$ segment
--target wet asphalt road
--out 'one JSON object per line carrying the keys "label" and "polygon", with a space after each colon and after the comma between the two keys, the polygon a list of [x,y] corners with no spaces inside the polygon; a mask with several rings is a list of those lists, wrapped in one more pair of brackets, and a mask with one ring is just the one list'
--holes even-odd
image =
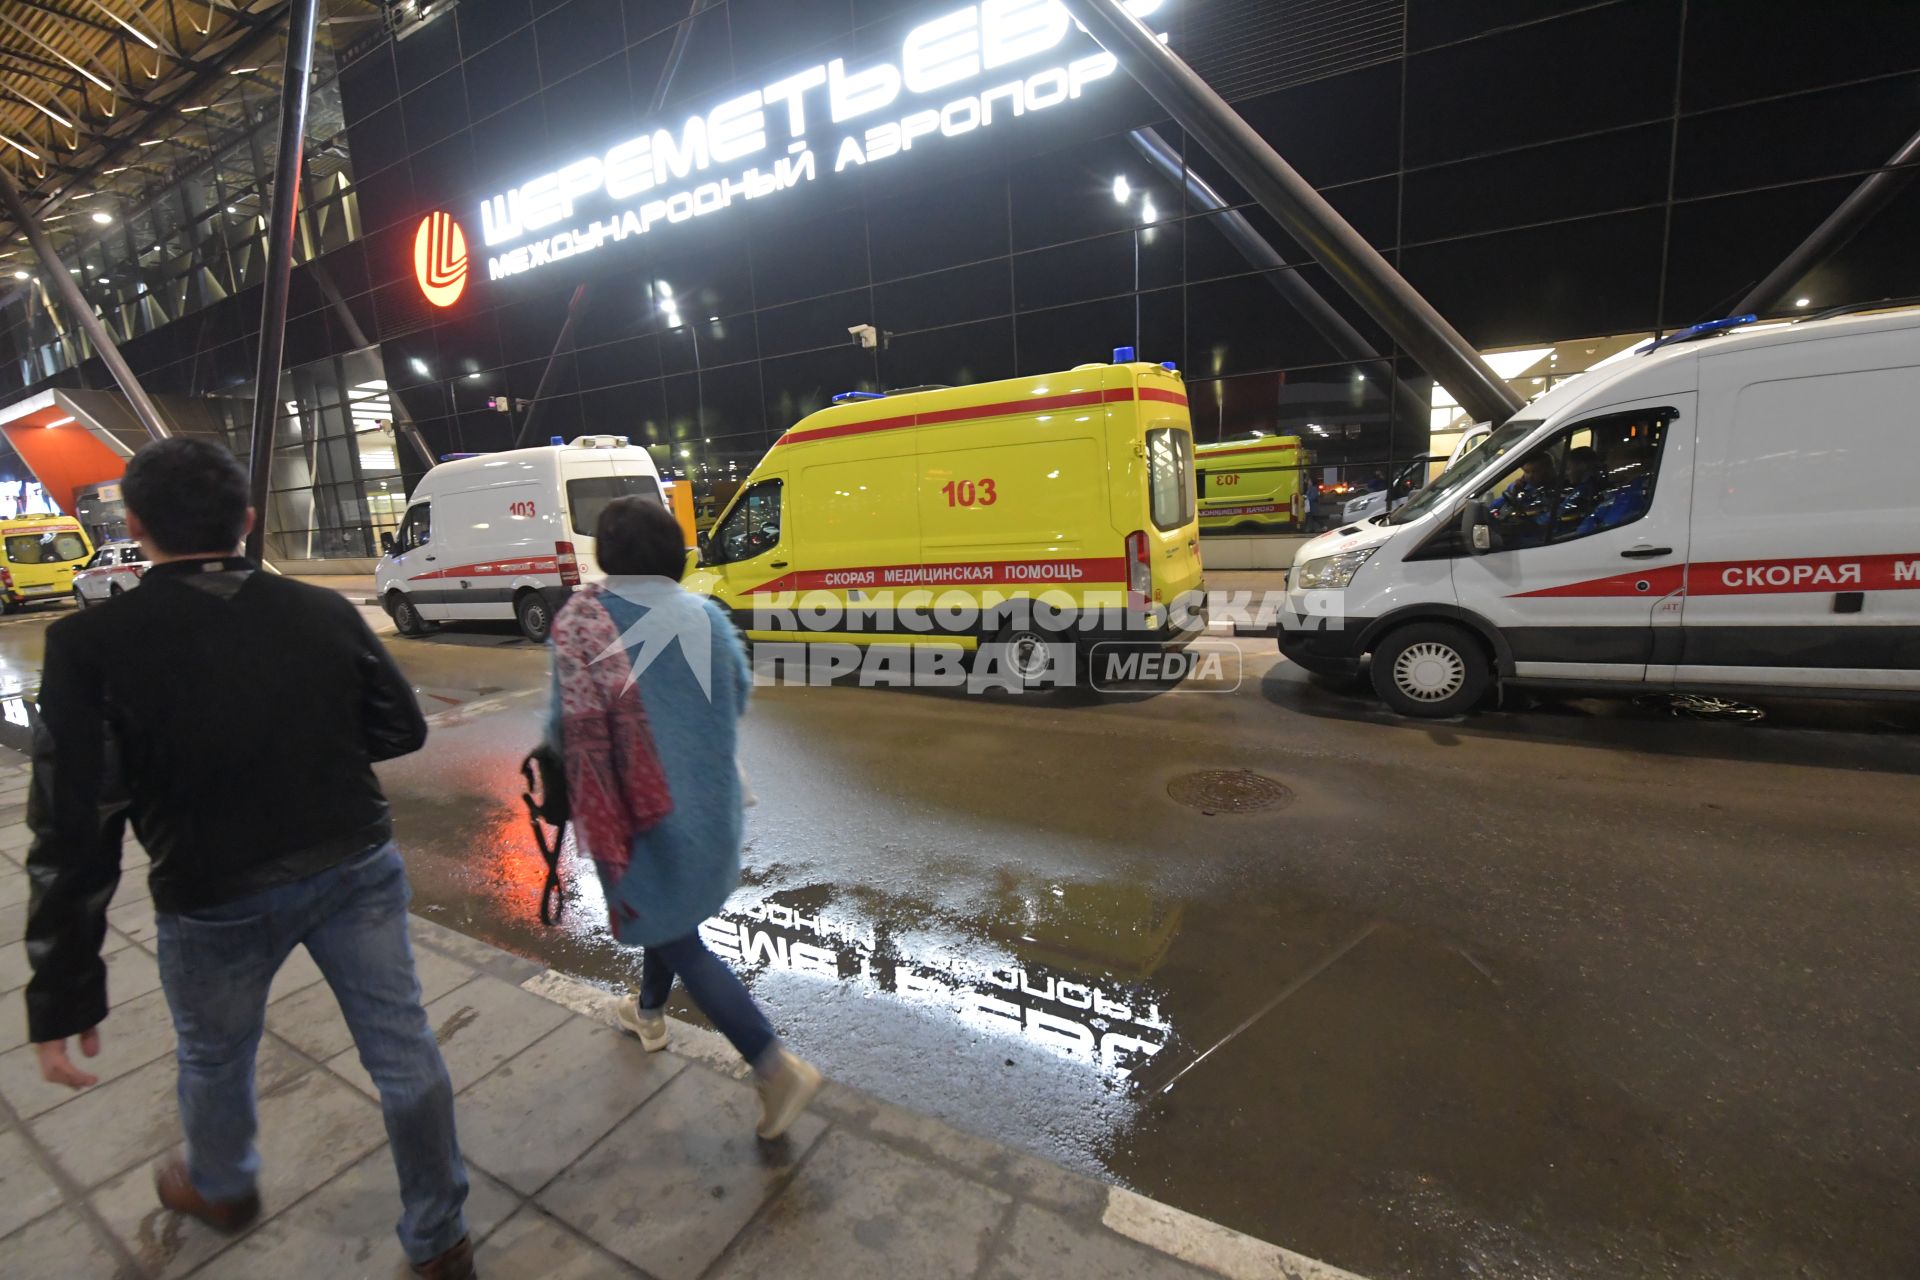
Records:
{"label": "wet asphalt road", "polygon": [[[1765,725],[1686,722],[1627,704],[1577,701],[1434,725],[1393,720],[1368,701],[1314,684],[1248,638],[1237,693],[1005,699],[853,688],[757,689],[745,730],[744,763],[760,803],[749,812],[748,884],[708,936],[739,951],[757,993],[794,1046],[846,1081],[1372,1277],[1693,1276],[1909,1277],[1920,1273],[1920,1016],[1913,1011],[1920,982],[1920,709],[1783,702]],[[606,943],[589,874],[556,931],[534,917],[541,875],[519,804],[516,762],[540,731],[545,656],[504,630],[388,640],[435,720],[427,750],[384,769],[421,910],[446,923],[579,974],[619,981],[636,960]],[[1168,788],[1203,770],[1253,771],[1291,793],[1257,812],[1204,811],[1172,799]],[[32,686],[44,618],[0,620],[0,682]]]}

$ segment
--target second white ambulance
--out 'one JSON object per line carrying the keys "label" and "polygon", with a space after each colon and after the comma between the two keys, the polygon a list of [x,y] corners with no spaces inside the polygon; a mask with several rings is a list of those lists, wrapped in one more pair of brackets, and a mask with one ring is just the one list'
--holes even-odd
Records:
{"label": "second white ambulance", "polygon": [[376,568],[376,595],[402,635],[419,635],[435,622],[466,620],[514,620],[528,639],[544,643],[556,611],[579,583],[599,577],[592,534],[601,511],[615,498],[637,494],[664,502],[658,472],[649,454],[621,436],[589,436],[561,444],[455,458],[433,467],[414,490],[400,527]]}
{"label": "second white ambulance", "polygon": [[1401,714],[1442,717],[1471,709],[1496,681],[1628,692],[1682,690],[1742,695],[1920,696],[1920,308],[1759,325],[1720,322],[1691,329],[1569,382],[1531,404],[1391,514],[1339,528],[1301,546],[1291,572],[1281,651],[1307,671],[1348,675],[1370,654],[1373,689]]}

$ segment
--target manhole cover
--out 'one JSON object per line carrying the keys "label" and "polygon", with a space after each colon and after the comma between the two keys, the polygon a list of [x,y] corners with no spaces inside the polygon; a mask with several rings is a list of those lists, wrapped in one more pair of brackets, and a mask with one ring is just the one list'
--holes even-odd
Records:
{"label": "manhole cover", "polygon": [[1181,775],[1168,783],[1167,794],[1176,801],[1206,812],[1246,813],[1290,804],[1293,792],[1277,780],[1246,770],[1210,770]]}

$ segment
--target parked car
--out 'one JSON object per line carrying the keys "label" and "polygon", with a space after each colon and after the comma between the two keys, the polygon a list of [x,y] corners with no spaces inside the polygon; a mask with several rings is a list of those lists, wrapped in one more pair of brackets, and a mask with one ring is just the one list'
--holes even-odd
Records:
{"label": "parked car", "polygon": [[133,541],[116,541],[101,546],[83,568],[74,573],[72,590],[75,605],[82,608],[103,602],[138,586],[149,564],[144,551]]}

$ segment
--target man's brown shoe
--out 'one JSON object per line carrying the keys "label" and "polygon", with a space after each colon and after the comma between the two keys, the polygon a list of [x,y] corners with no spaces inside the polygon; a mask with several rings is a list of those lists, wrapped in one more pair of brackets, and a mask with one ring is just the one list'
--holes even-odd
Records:
{"label": "man's brown shoe", "polygon": [[415,1264],[412,1268],[413,1273],[428,1280],[474,1280],[476,1273],[474,1266],[472,1246],[468,1238],[464,1237],[447,1251],[425,1263]]}
{"label": "man's brown shoe", "polygon": [[258,1216],[261,1206],[258,1194],[250,1194],[241,1199],[227,1202],[208,1201],[193,1186],[184,1160],[175,1157],[155,1168],[155,1186],[161,1204],[172,1211],[192,1217],[221,1232],[230,1234],[243,1229]]}

